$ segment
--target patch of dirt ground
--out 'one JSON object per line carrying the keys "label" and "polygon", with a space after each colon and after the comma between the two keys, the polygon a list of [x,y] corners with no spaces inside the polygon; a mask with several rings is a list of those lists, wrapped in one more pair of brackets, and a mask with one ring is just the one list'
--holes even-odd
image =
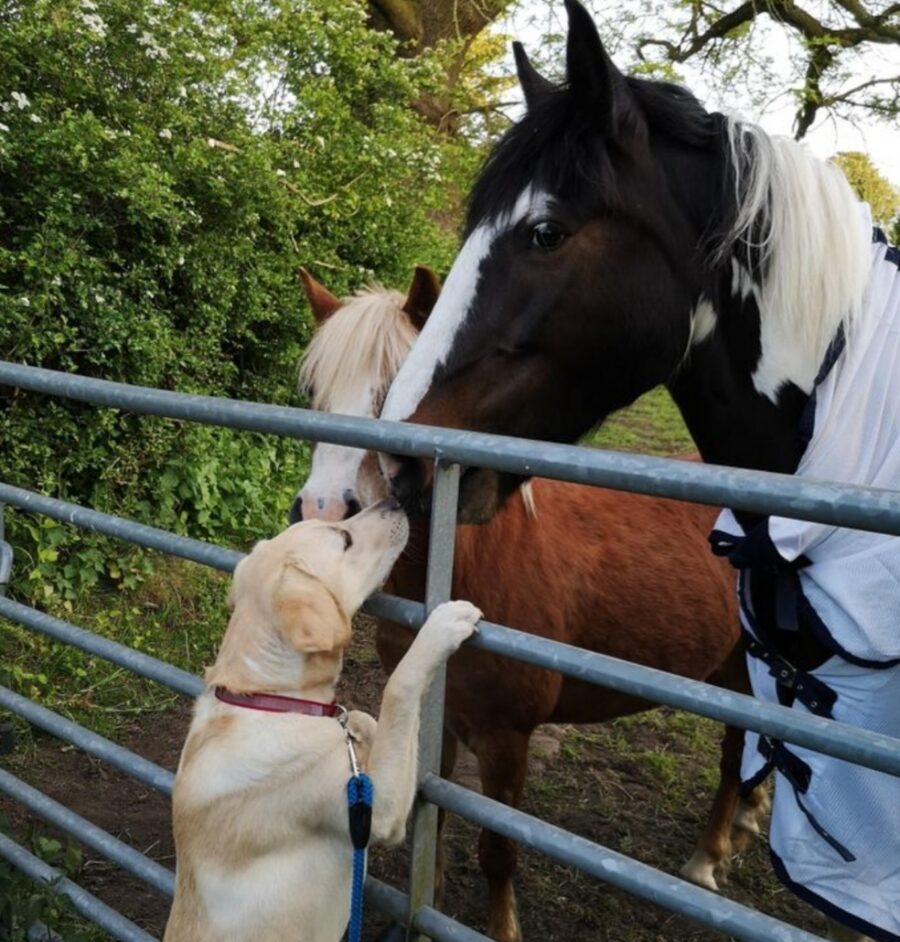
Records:
{"label": "patch of dirt ground", "polygon": [[[661,710],[602,726],[554,728],[535,739],[523,809],[587,838],[674,874],[689,856],[710,804],[716,779],[718,728],[705,720]],[[549,942],[714,942],[722,937],[523,848],[516,888],[525,939]],[[15,773],[166,866],[175,867],[168,800],[80,752],[41,735],[33,746],[3,760]],[[757,840],[735,864],[724,892],[731,898],[817,932],[823,930],[819,916],[779,886],[772,875],[764,840]],[[447,830],[448,883],[445,911],[479,930],[484,928],[486,892],[477,861],[477,828],[452,817]],[[161,937],[168,910],[167,901],[88,850],[77,881],[155,935]],[[141,717],[122,732],[119,742],[169,769],[175,768],[189,719],[188,705],[166,714]],[[371,621],[361,618],[342,679],[341,702],[376,713],[384,681],[374,652]],[[378,877],[402,888],[406,875],[406,850],[373,853],[369,870]],[[6,798],[0,798],[0,807],[21,837],[52,832]],[[470,787],[478,787],[473,757],[463,754],[455,778]],[[386,923],[376,912],[367,911],[367,940],[373,940]]]}

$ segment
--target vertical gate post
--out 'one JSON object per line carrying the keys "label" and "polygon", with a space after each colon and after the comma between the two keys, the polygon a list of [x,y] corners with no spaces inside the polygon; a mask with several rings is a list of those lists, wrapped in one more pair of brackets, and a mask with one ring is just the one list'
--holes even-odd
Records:
{"label": "vertical gate post", "polygon": [[[5,597],[10,577],[13,559],[13,551],[11,546],[5,539],[5,523],[4,518],[5,504],[0,501],[0,597]],[[0,755],[10,755],[14,749],[14,729],[7,713],[0,713]]]}
{"label": "vertical gate post", "polygon": [[[425,599],[426,614],[450,598],[455,539],[460,469],[458,464],[445,461],[438,456],[435,462]],[[410,868],[408,941],[419,942],[424,938],[412,925],[412,916],[420,907],[433,905],[438,809],[419,796],[414,804]],[[429,687],[424,700],[419,739],[419,777],[440,771],[442,744],[446,670],[442,668]]]}
{"label": "vertical gate post", "polygon": [[5,525],[4,518],[5,504],[0,501],[0,596],[5,596],[11,572],[13,557],[13,551],[11,546],[5,539]]}

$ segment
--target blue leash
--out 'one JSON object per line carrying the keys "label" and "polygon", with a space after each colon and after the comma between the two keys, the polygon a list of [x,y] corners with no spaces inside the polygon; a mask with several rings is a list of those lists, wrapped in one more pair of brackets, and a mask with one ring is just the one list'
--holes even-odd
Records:
{"label": "blue leash", "polygon": [[351,736],[345,725],[345,733],[352,770],[352,774],[347,784],[348,817],[351,840],[354,848],[352,878],[350,917],[347,935],[347,942],[361,942],[363,919],[364,885],[366,866],[367,847],[370,835],[374,787],[370,777],[359,769]]}

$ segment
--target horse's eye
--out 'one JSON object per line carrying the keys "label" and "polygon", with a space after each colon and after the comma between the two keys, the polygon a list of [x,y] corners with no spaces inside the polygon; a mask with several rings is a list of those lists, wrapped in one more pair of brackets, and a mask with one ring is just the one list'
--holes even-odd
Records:
{"label": "horse's eye", "polygon": [[566,233],[556,222],[545,220],[535,224],[531,230],[531,241],[534,246],[545,251],[550,251],[556,249],[562,244],[566,237]]}

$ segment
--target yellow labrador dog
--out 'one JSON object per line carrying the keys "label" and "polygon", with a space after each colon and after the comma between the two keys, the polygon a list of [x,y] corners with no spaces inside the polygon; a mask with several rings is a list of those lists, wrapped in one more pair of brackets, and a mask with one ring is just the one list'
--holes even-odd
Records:
{"label": "yellow labrador dog", "polygon": [[[173,798],[174,829],[177,851],[177,891],[163,942],[269,942],[296,939],[306,942],[339,942],[349,919],[352,850],[345,791],[351,772],[347,743],[333,694],[351,632],[351,618],[368,595],[382,584],[409,537],[406,517],[393,501],[382,501],[341,524],[312,521],[296,524],[271,540],[260,542],[236,569],[230,596],[233,612],[216,662],[207,673],[208,688],[196,701],[193,721],[181,756]],[[422,696],[433,674],[473,631],[481,613],[467,602],[452,602],[435,609],[386,685],[379,723],[365,713],[351,712],[345,723],[361,763],[374,783],[371,842],[389,844],[401,841],[415,792],[419,719]]]}

